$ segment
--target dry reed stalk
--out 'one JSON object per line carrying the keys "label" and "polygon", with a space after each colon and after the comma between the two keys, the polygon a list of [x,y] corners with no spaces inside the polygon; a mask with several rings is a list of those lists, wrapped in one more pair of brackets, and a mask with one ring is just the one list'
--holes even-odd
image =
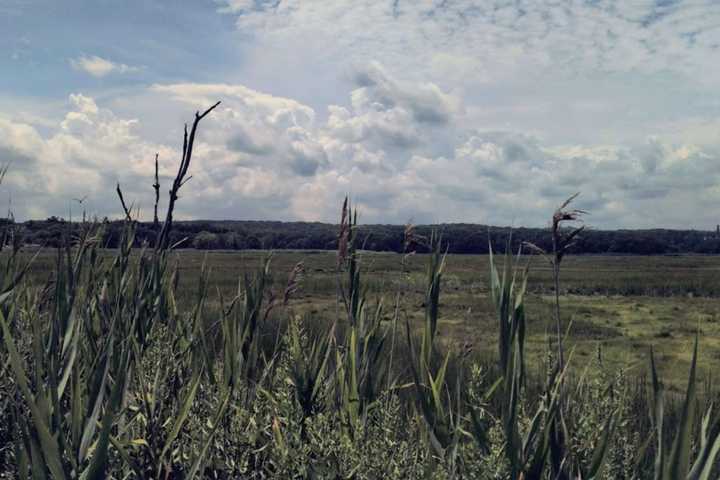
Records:
{"label": "dry reed stalk", "polygon": [[127,221],[132,221],[131,214],[132,205],[128,208],[124,199],[124,198],[120,185],[119,181],[116,187],[116,191],[119,198]]}
{"label": "dry reed stalk", "polygon": [[340,269],[347,259],[349,246],[350,233],[351,233],[349,205],[348,197],[345,197],[342,208],[341,215],[341,219],[338,237],[338,245],[337,264],[338,270]]}
{"label": "dry reed stalk", "polygon": [[154,211],[154,215],[153,226],[156,231],[159,225],[158,214],[159,194],[160,190],[159,177],[158,153],[156,153],[155,158],[155,180],[152,186],[154,190],[155,194]]}
{"label": "dry reed stalk", "polygon": [[574,245],[574,241],[578,235],[584,230],[585,225],[581,225],[571,229],[569,233],[565,233],[563,227],[563,223],[568,222],[582,222],[581,216],[587,214],[586,211],[575,209],[566,209],[570,204],[579,194],[579,192],[571,196],[560,205],[555,211],[552,218],[552,224],[551,228],[552,238],[553,256],[552,260],[555,297],[555,312],[558,358],[560,370],[562,371],[564,367],[564,354],[562,342],[563,337],[560,312],[560,266],[563,258],[568,249]]}

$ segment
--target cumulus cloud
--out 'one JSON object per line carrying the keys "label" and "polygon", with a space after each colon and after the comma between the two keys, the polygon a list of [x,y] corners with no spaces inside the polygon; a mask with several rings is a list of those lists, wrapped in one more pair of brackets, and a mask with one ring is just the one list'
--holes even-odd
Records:
{"label": "cumulus cloud", "polygon": [[[247,41],[241,48],[253,72],[246,71],[258,84],[295,97],[301,91],[303,100],[322,113],[329,104],[341,107],[329,111],[338,134],[355,141],[372,140],[378,146],[415,149],[427,139],[428,127],[456,129],[453,122],[484,130],[509,130],[534,135],[552,144],[579,143],[637,144],[653,134],[680,144],[702,135],[708,138],[717,134],[713,129],[720,114],[716,86],[720,80],[720,66],[706,60],[716,56],[720,43],[720,5],[712,0],[660,2],[579,1],[575,2],[538,1],[522,2],[460,0],[416,2],[387,0],[369,1],[340,0],[332,2],[281,0],[272,2],[227,0],[217,2],[223,14],[235,19],[237,30]],[[432,154],[448,156],[457,140],[445,143]],[[348,80],[353,87],[349,104],[345,102],[345,90]]]}
{"label": "cumulus cloud", "polygon": [[[85,195],[95,198],[98,213],[103,215],[118,212],[112,194],[116,180],[120,180],[131,185],[137,186],[137,179],[146,176],[156,151],[169,157],[174,149],[142,140],[135,132],[138,121],[134,119],[121,119],[109,110],[98,107],[93,99],[81,94],[71,94],[68,101],[69,110],[49,136],[43,136],[32,126],[0,118],[0,161],[10,164],[7,187],[12,195],[19,200],[14,203],[19,218],[53,215],[67,216],[68,199]],[[8,156],[9,151],[23,156],[21,163]]]}
{"label": "cumulus cloud", "polygon": [[[72,94],[62,106],[49,90],[35,103],[14,93],[0,99],[0,162],[11,162],[11,173],[3,187],[11,190],[19,218],[66,213],[68,198],[89,194],[88,203],[99,215],[119,213],[113,193],[114,181],[121,180],[131,201],[148,209],[152,204],[152,160],[159,151],[162,181],[171,177],[180,154],[183,120],[192,120],[192,113],[222,99],[222,105],[203,121],[192,167],[193,180],[184,189],[180,215],[187,217],[336,220],[338,202],[349,192],[367,222],[460,221],[540,226],[559,201],[581,190],[580,205],[593,212],[588,221],[597,226],[689,226],[701,228],[716,224],[710,204],[720,201],[720,99],[717,92],[720,64],[710,61],[720,48],[720,4],[713,1],[507,1],[307,0],[216,0],[210,9],[200,3],[178,21],[184,26],[200,18],[212,27],[212,35],[181,39],[151,24],[166,15],[162,4],[153,7],[145,29],[139,28],[137,41],[152,39],[157,61],[148,86],[128,81],[150,53],[123,62],[87,54],[69,61],[74,69],[102,79],[105,90]],[[9,52],[21,52],[10,70],[18,86],[34,68],[37,30],[24,42],[18,31],[8,31]],[[66,84],[52,82],[54,91],[74,91],[77,78],[65,64]]]}
{"label": "cumulus cloud", "polygon": [[409,112],[401,108],[384,109],[380,107],[376,110],[370,109],[359,112],[352,112],[344,107],[336,106],[330,106],[328,127],[333,134],[349,142],[373,142],[381,148],[407,148],[415,146],[421,142],[420,132],[413,123]]}
{"label": "cumulus cloud", "polygon": [[375,61],[361,67],[355,66],[353,80],[355,87],[350,94],[350,108],[334,104],[328,107],[328,119],[324,130],[330,138],[337,138],[349,143],[361,144],[374,151],[414,151],[418,148],[427,147],[441,147],[445,142],[441,138],[451,130],[456,122],[461,121],[464,113],[459,96],[443,91],[437,84],[426,82],[411,82],[399,80],[387,72],[383,66]]}
{"label": "cumulus cloud", "polygon": [[[460,94],[426,81],[413,81],[375,62],[355,68],[345,104],[329,104],[326,114],[298,100],[233,84],[182,83],[153,85],[143,92],[144,103],[155,106],[171,104],[190,113],[222,100],[222,104],[203,121],[191,167],[192,181],[185,187],[179,213],[185,218],[250,218],[336,221],[338,205],[348,193],[360,208],[363,222],[471,222],[541,226],[558,203],[574,192],[582,191],[578,205],[591,210],[590,223],[597,226],[704,226],[717,224],[710,209],[697,210],[696,206],[720,199],[720,147],[703,134],[695,143],[659,133],[628,144],[593,142],[556,143],[516,128],[480,129],[470,122]],[[171,179],[180,154],[181,130],[174,144],[169,136],[162,141],[147,137],[143,119],[120,115],[104,103],[80,93],[69,96],[66,111],[53,127],[40,129],[18,120],[0,116],[0,162],[12,161],[8,183],[20,218],[65,214],[70,198],[89,194],[88,205],[99,215],[116,215],[120,213],[112,192],[116,181],[123,183],[127,198],[149,211],[152,204],[152,164],[155,152],[160,152],[161,184]]]}
{"label": "cumulus cloud", "polygon": [[[220,87],[218,91],[238,93],[228,103],[233,115],[218,118],[229,139],[243,126],[243,145],[261,145],[268,131],[274,139],[272,159],[245,160],[254,172],[273,173],[273,198],[286,198],[284,217],[300,219],[334,221],[339,200],[350,192],[368,221],[404,221],[412,217],[417,221],[471,221],[506,224],[544,225],[544,216],[568,195],[580,190],[587,205],[593,207],[593,220],[599,225],[651,226],[665,218],[676,225],[687,225],[686,205],[675,203],[683,192],[694,191],[698,198],[715,192],[720,170],[714,163],[720,157],[712,145],[680,144],[650,136],[643,144],[622,146],[596,144],[548,145],[538,138],[514,131],[476,131],[462,127],[463,110],[442,110],[450,95],[421,83],[398,82],[376,65],[367,68],[377,79],[360,78],[350,96],[350,107],[330,106],[325,122],[317,122],[314,110],[299,103],[244,89]],[[439,92],[429,97],[439,101],[423,103],[442,111],[451,111],[443,127],[453,127],[438,133],[438,124],[412,113],[417,92]],[[446,141],[452,145],[446,154],[438,155],[422,139]],[[279,117],[297,119],[289,124],[267,120]],[[249,137],[247,125],[262,125]],[[264,151],[250,151],[256,158],[265,156]],[[252,109],[239,107],[249,103],[257,106]],[[163,87],[164,91],[178,91],[176,87]],[[212,95],[202,98],[207,104]],[[202,90],[217,87],[193,87]],[[242,126],[235,121],[242,117]]]}
{"label": "cumulus cloud", "polygon": [[379,62],[374,61],[362,68],[356,68],[354,79],[359,88],[353,91],[351,95],[353,108],[357,111],[364,111],[375,110],[386,111],[395,108],[400,108],[410,112],[414,120],[420,123],[437,124],[447,124],[453,116],[461,112],[461,103],[459,98],[444,92],[436,85],[432,83],[423,83],[417,84],[399,81],[387,73]]}
{"label": "cumulus cloud", "polygon": [[70,60],[70,64],[75,70],[82,71],[96,78],[101,78],[113,73],[118,73],[122,74],[135,72],[139,71],[139,67],[130,66],[122,63],[117,63],[112,61],[95,55],[89,56],[84,55]]}
{"label": "cumulus cloud", "polygon": [[156,85],[152,89],[159,93],[168,94],[175,99],[193,106],[209,105],[219,98],[223,101],[220,110],[212,117],[209,138],[217,144],[226,158],[234,158],[236,166],[250,166],[267,171],[272,170],[284,170],[302,177],[311,176],[328,165],[327,154],[317,134],[315,123],[315,113],[313,109],[294,100],[265,94],[239,85],[178,84],[174,85]]}

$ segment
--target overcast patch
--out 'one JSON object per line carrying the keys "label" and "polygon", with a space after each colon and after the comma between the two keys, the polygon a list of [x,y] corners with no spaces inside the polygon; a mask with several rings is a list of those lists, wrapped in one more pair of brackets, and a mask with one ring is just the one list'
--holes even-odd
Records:
{"label": "overcast patch", "polygon": [[29,170],[33,168],[36,162],[35,158],[20,152],[12,147],[0,145],[0,165],[5,165],[14,169]]}
{"label": "overcast patch", "polygon": [[233,136],[230,137],[227,143],[228,148],[233,151],[248,153],[254,155],[266,155],[272,152],[272,145],[264,145],[257,143],[257,139],[255,139],[249,134],[241,128],[238,128]]}

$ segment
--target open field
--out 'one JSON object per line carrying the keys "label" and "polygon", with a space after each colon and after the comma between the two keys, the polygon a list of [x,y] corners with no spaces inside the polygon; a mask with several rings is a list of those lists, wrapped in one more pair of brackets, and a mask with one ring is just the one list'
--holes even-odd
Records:
{"label": "open field", "polygon": [[[600,350],[604,363],[612,369],[626,368],[631,373],[645,375],[650,345],[655,348],[660,372],[674,390],[684,388],[690,363],[692,342],[696,331],[701,333],[699,378],[710,377],[720,366],[720,256],[569,256],[564,260],[561,279],[562,305],[565,324],[572,321],[568,343],[576,348],[575,360],[579,366],[596,359]],[[448,255],[441,300],[439,341],[447,346],[472,345],[473,351],[482,356],[494,357],[497,347],[497,319],[488,291],[488,257],[484,255]],[[389,323],[398,293],[402,297],[400,308],[402,316],[418,326],[422,323],[427,256],[364,252],[359,257],[371,301],[381,298],[386,307],[385,318]],[[296,314],[308,314],[318,322],[329,322],[337,316],[336,290],[337,286],[336,253],[324,251],[272,251],[271,271],[276,290],[281,289],[294,265],[301,261],[306,269],[300,288],[291,303],[291,311]],[[181,301],[193,301],[199,275],[203,262],[210,271],[210,305],[217,305],[219,292],[227,298],[233,296],[244,273],[254,270],[269,253],[262,251],[201,251],[189,249],[176,251],[171,260],[179,266]],[[544,359],[547,349],[547,331],[553,332],[553,293],[551,268],[541,256],[530,258],[529,294],[526,298],[529,334],[526,347],[530,366]],[[54,266],[56,252],[49,249],[39,253],[32,269],[33,282],[40,282]]]}
{"label": "open field", "polygon": [[[701,333],[700,379],[720,369],[720,257],[710,256],[570,256],[564,260],[561,284],[563,312],[566,324],[571,320],[569,344],[576,346],[576,362],[582,366],[602,348],[603,359],[615,368],[635,366],[635,373],[646,374],[649,346],[655,347],[660,373],[675,389],[684,389],[690,364],[693,338],[696,331]],[[448,255],[441,300],[439,342],[459,346],[468,341],[477,352],[492,357],[496,354],[498,326],[494,307],[488,295],[488,257],[484,255]],[[367,252],[360,256],[371,298],[381,298],[388,307],[386,316],[388,321],[398,291],[403,295],[401,310],[416,326],[422,323],[427,258],[423,255],[380,254]],[[302,261],[307,272],[294,305],[297,312],[308,312],[330,321],[336,314],[336,252],[282,252],[273,252],[272,267],[276,281],[283,284],[294,263]],[[546,332],[553,332],[552,302],[553,296],[551,267],[540,256],[531,259],[527,308],[529,335],[527,345],[529,363],[543,359],[547,348]],[[243,265],[257,266],[264,254],[256,252],[201,252],[186,250],[178,254],[185,283],[191,286],[203,261],[213,270],[216,286],[228,293],[235,287]]]}
{"label": "open field", "polygon": [[[102,249],[102,225],[84,224],[65,249],[22,250],[17,243],[0,256],[0,406],[7,422],[0,423],[0,472],[40,472],[58,478],[101,478],[108,472],[122,478],[473,478],[494,479],[649,478],[650,466],[660,465],[669,480],[690,468],[685,460],[694,456],[702,480],[717,478],[716,454],[720,451],[720,427],[707,430],[718,393],[711,380],[720,362],[720,301],[720,258],[708,256],[554,256],[554,265],[561,265],[559,280],[545,256],[479,255],[443,255],[444,246],[433,234],[427,242],[431,254],[375,253],[357,250],[357,230],[345,202],[336,251],[211,251],[171,249],[167,219],[153,248],[134,248],[136,223],[129,217],[117,249]],[[694,338],[700,338],[700,357],[692,349]],[[667,462],[664,445],[675,445]],[[694,411],[711,412],[701,419]],[[561,342],[558,330],[569,332]]]}
{"label": "open field", "polygon": [[[332,478],[427,478],[431,470],[440,478],[559,478],[557,472],[568,471],[575,478],[647,478],[656,451],[644,446],[655,435],[668,445],[677,431],[684,432],[681,448],[689,454],[699,419],[687,408],[706,405],[718,397],[710,379],[720,363],[718,258],[694,256],[656,257],[569,256],[563,262],[560,296],[567,370],[554,331],[555,282],[547,259],[537,255],[520,257],[471,255],[444,255],[438,242],[427,256],[355,251],[352,233],[339,251],[214,251],[154,249],[100,249],[90,227],[71,249],[5,252],[0,257],[2,351],[0,401],[7,422],[0,423],[0,472],[49,471],[55,478],[69,478],[81,468],[93,479],[109,471],[131,478]],[[652,406],[665,389],[655,382],[648,396],[650,346],[654,347],[658,373],[671,393],[659,411]],[[709,480],[716,467],[714,454],[697,456]],[[698,369],[691,347],[697,331],[702,345]],[[569,433],[567,439],[558,440],[559,414]],[[91,437],[96,437],[100,455],[87,448]],[[607,473],[594,477],[603,468],[594,458],[607,460]],[[521,451],[534,452],[538,463],[530,463]]]}

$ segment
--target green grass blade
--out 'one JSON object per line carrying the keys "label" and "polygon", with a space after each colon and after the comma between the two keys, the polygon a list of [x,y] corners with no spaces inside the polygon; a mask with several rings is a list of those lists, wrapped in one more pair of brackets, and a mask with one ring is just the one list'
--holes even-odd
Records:
{"label": "green grass blade", "polygon": [[203,368],[197,367],[194,372],[192,384],[186,394],[181,408],[177,415],[174,425],[167,437],[166,442],[161,452],[160,458],[164,458],[180,431],[189,414],[191,408],[198,390],[202,376]]}
{"label": "green grass blade", "polygon": [[39,407],[35,402],[35,398],[30,389],[28,380],[22,366],[22,361],[12,337],[4,315],[0,309],[0,327],[2,328],[5,345],[9,355],[11,366],[15,376],[16,381],[30,409],[36,431],[37,431],[42,449],[42,453],[48,468],[54,477],[59,480],[66,478],[59,446],[56,437],[51,434],[47,421],[48,415],[43,416]]}
{"label": "green grass blade", "polygon": [[686,394],[682,409],[677,432],[665,471],[665,480],[674,480],[682,478],[686,476],[688,472],[691,452],[692,448],[692,430],[694,422],[695,409],[696,405],[696,367],[698,344],[698,338],[696,335],[691,366]]}
{"label": "green grass blade", "polygon": [[94,437],[96,430],[100,413],[104,398],[109,372],[109,359],[106,357],[104,361],[103,373],[100,380],[100,384],[96,391],[97,393],[94,404],[89,416],[85,421],[85,425],[81,439],[78,455],[79,460],[82,462],[86,461],[87,454]]}
{"label": "green grass blade", "polygon": [[605,423],[602,434],[594,451],[590,467],[583,478],[594,479],[601,478],[602,472],[607,459],[608,450],[612,440],[616,424],[616,412],[613,412],[608,418]]}
{"label": "green grass blade", "polygon": [[228,390],[224,399],[218,409],[213,420],[213,425],[212,429],[204,440],[202,447],[197,457],[194,461],[188,474],[187,479],[190,480],[194,479],[195,477],[201,469],[214,436],[228,407],[230,400],[232,391]]}

